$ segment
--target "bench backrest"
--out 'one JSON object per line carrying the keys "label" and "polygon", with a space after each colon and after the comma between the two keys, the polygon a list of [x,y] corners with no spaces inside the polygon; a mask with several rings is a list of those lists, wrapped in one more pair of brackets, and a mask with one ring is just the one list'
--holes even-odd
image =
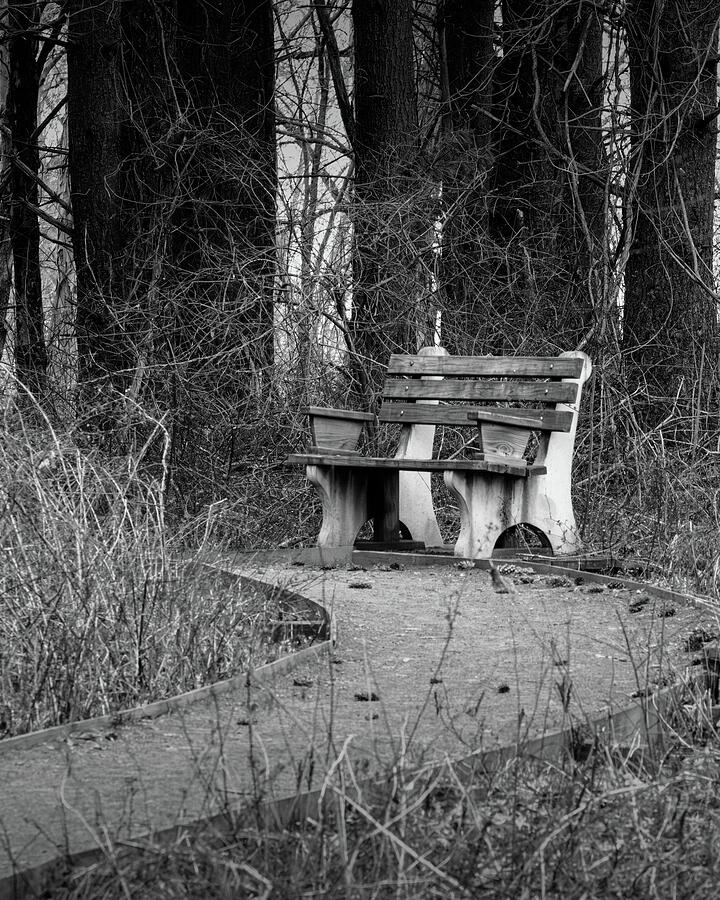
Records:
{"label": "bench backrest", "polygon": [[393,355],[390,359],[378,418],[380,422],[405,424],[400,453],[410,455],[403,448],[416,428],[423,425],[479,428],[474,453],[482,458],[506,457],[517,463],[522,462],[532,432],[541,432],[540,459],[545,459],[550,433],[565,433],[570,441],[564,452],[571,448],[576,426],[581,386],[592,370],[586,354],[573,352],[556,357],[454,357],[446,355]]}
{"label": "bench backrest", "polygon": [[[378,416],[381,423],[419,423],[468,426],[468,413],[476,412],[481,404],[505,413],[521,426],[526,418],[528,427],[567,431],[572,427],[573,412],[551,409],[559,404],[573,404],[577,399],[580,380],[586,357],[485,357],[409,356],[396,354],[391,356],[383,389],[383,401]],[[530,414],[528,403],[543,413],[542,425],[534,413]],[[442,401],[436,405],[418,404],[423,400]],[[509,403],[523,404],[515,408],[509,407]],[[441,380],[429,380],[430,375]]]}

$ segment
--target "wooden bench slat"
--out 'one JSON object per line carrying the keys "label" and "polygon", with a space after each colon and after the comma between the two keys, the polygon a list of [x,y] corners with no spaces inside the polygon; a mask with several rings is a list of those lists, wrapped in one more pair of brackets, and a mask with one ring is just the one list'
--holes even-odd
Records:
{"label": "wooden bench slat", "polygon": [[435,381],[403,379],[386,379],[383,389],[383,397],[403,400],[412,399],[482,401],[524,401],[554,403],[573,403],[577,395],[577,384],[573,382],[553,382],[543,381],[533,382],[450,380]]}
{"label": "wooden bench slat", "polygon": [[383,404],[378,414],[378,420],[382,423],[428,424],[467,427],[470,421],[492,421],[540,430],[568,432],[572,425],[573,413],[546,409],[541,410],[469,406],[450,406],[395,402]]}
{"label": "wooden bench slat", "polygon": [[334,408],[328,408],[312,406],[307,408],[303,411],[310,416],[322,416],[328,418],[336,418],[349,420],[366,421],[373,421],[375,416],[371,413],[353,410],[349,410]]}
{"label": "wooden bench slat", "polygon": [[486,471],[518,477],[525,477],[546,474],[547,470],[543,465],[514,464],[511,460],[507,463],[488,460],[451,460],[437,459],[425,460],[398,458],[352,456],[321,453],[298,453],[289,455],[284,462],[291,464],[318,465],[346,468],[393,469],[404,471]]}
{"label": "wooden bench slat", "polygon": [[445,377],[460,376],[564,378],[577,378],[582,374],[583,360],[575,357],[519,357],[413,356],[401,354],[392,354],[388,367],[388,375],[441,376]]}
{"label": "wooden bench slat", "polygon": [[574,416],[573,413],[553,410],[535,410],[495,408],[476,408],[468,413],[468,418],[473,421],[504,424],[536,430],[566,432],[570,432]]}

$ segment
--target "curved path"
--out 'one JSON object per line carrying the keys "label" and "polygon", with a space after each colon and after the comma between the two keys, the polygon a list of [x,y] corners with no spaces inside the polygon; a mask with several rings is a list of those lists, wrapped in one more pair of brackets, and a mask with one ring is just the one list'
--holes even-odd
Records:
{"label": "curved path", "polygon": [[683,644],[694,627],[718,628],[713,608],[670,599],[658,592],[598,585],[588,576],[580,586],[571,579],[517,568],[506,576],[515,592],[499,594],[493,590],[487,572],[440,564],[416,569],[377,567],[367,569],[254,566],[246,574],[289,587],[328,606],[336,616],[338,643],[328,655],[277,677],[270,686],[237,690],[150,720],[92,731],[10,752],[0,751],[0,881],[9,897],[6,878],[14,871],[35,867],[67,851],[74,853],[212,815],[229,808],[321,787],[328,771],[344,785],[387,770],[390,764],[414,766],[463,756],[595,719],[607,708],[626,708],[639,688],[666,683],[692,661]]}

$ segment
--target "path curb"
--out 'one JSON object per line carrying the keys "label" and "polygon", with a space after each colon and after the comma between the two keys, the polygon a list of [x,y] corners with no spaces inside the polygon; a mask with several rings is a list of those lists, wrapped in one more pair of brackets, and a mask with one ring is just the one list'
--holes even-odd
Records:
{"label": "path curb", "polygon": [[0,741],[0,756],[13,751],[28,749],[47,742],[64,740],[74,734],[101,731],[140,720],[154,718],[186,707],[192,704],[244,687],[267,685],[276,677],[287,673],[300,665],[325,653],[333,646],[336,638],[336,630],[333,615],[320,602],[312,600],[294,592],[247,577],[216,566],[210,566],[227,575],[235,577],[241,585],[247,585],[273,596],[281,592],[284,600],[292,603],[299,601],[314,608],[318,616],[318,623],[328,637],[321,642],[253,669],[244,671],[231,678],[142,706],[123,710],[108,715],[80,720],[9,738]]}

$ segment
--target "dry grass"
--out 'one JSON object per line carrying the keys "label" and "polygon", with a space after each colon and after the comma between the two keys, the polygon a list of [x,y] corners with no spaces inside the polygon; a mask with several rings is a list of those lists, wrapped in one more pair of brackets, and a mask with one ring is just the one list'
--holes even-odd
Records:
{"label": "dry grass", "polygon": [[59,899],[135,897],[176,898],[358,898],[559,898],[716,897],[720,863],[713,849],[720,838],[720,816],[716,800],[720,784],[720,758],[714,726],[681,713],[659,751],[596,745],[586,758],[541,762],[518,755],[493,773],[458,774],[451,766],[418,773],[396,762],[374,789],[357,789],[362,780],[346,756],[340,756],[328,770],[323,791],[328,802],[318,816],[283,830],[256,826],[252,808],[228,817],[230,832],[183,835],[168,845],[113,846],[103,862],[72,874],[52,892]]}
{"label": "dry grass", "polygon": [[667,441],[661,428],[645,434],[629,428],[620,436],[618,425],[601,418],[588,430],[584,429],[577,448],[575,463],[576,512],[582,524],[584,535],[591,548],[640,560],[655,579],[663,580],[675,589],[718,597],[720,593],[720,509],[719,505],[720,465],[716,436],[706,433],[704,442]]}
{"label": "dry grass", "polygon": [[[270,641],[274,612],[271,602],[195,565],[193,555],[183,551],[186,533],[169,538],[165,520],[162,467],[153,475],[141,453],[122,460],[102,460],[61,438],[49,426],[29,432],[25,429],[0,429],[0,544],[3,553],[0,594],[0,738],[70,721],[107,714],[224,679],[277,656],[278,648]],[[203,521],[191,523],[202,538],[195,549],[203,547]],[[154,436],[161,444],[165,436],[160,427]]]}

